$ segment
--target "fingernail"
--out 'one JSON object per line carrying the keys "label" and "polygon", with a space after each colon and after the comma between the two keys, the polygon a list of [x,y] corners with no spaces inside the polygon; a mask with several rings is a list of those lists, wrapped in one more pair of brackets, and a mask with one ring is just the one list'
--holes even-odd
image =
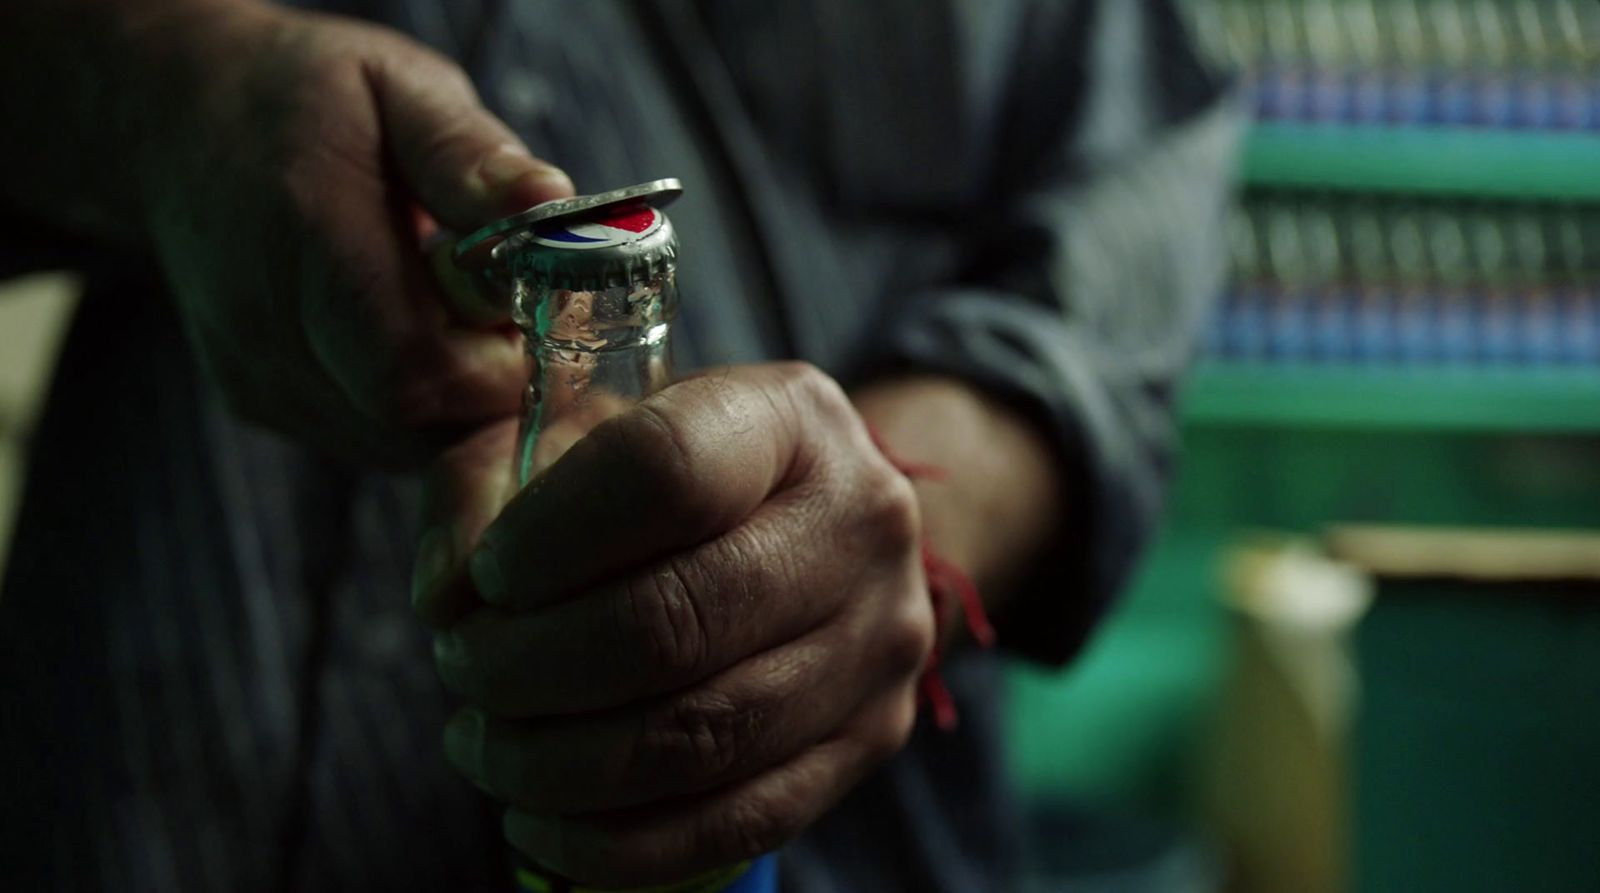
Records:
{"label": "fingernail", "polygon": [[444,731],[444,749],[449,762],[462,772],[475,777],[479,767],[481,749],[485,728],[485,718],[479,710],[465,709],[456,714],[447,724]]}
{"label": "fingernail", "polygon": [[412,576],[411,601],[413,610],[418,610],[425,599],[436,591],[448,574],[454,562],[454,538],[452,530],[445,524],[428,530],[420,540]]}
{"label": "fingernail", "polygon": [[492,548],[485,544],[472,555],[469,561],[469,573],[482,600],[493,605],[503,605],[507,602],[504,580],[500,566]]}

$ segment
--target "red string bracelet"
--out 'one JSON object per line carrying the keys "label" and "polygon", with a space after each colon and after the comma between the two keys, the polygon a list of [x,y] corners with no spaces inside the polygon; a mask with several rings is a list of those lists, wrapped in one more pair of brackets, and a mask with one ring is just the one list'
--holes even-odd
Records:
{"label": "red string bracelet", "polygon": [[[921,546],[921,559],[928,585],[936,622],[936,642],[918,683],[920,702],[931,709],[936,725],[946,732],[957,726],[957,712],[953,699],[939,672],[943,653],[946,606],[952,594],[959,598],[968,629],[979,646],[990,647],[995,643],[996,634],[988,619],[977,588],[969,576],[954,563],[934,552],[926,534]],[[898,471],[913,480],[944,481],[949,474],[940,466],[903,460],[891,450],[876,427],[868,424],[868,431],[874,444],[889,463]]]}

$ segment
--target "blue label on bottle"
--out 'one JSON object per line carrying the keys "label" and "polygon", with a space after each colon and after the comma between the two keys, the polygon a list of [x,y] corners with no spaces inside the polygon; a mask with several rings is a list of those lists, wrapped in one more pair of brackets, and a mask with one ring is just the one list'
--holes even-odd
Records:
{"label": "blue label on bottle", "polygon": [[776,856],[767,855],[754,862],[749,869],[731,886],[726,888],[722,893],[777,893],[777,879]]}

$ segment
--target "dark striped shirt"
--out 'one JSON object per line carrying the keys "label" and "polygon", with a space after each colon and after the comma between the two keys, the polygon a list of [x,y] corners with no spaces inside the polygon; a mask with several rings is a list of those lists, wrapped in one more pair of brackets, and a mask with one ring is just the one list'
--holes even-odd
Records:
{"label": "dark striped shirt", "polygon": [[[493,109],[588,191],[671,174],[690,190],[671,211],[685,247],[680,343],[689,364],[802,356],[850,382],[892,365],[952,372],[1015,402],[1052,434],[1075,481],[1080,522],[1062,533],[1058,558],[1000,626],[1011,651],[1054,661],[1069,657],[1126,574],[1155,519],[1173,439],[1171,393],[1220,270],[1219,236],[1235,128],[1215,83],[1196,64],[1169,3],[1162,0],[847,0],[495,3],[458,0],[352,0],[320,5],[404,29],[463,62]],[[405,597],[416,513],[414,481],[342,466],[226,415],[153,283],[134,273],[98,277],[68,340],[36,446],[0,610],[0,881],[5,890],[494,890],[508,882],[496,811],[443,764],[438,735],[449,706]],[[1016,817],[999,755],[999,656],[963,655],[948,671],[964,720],[951,736],[920,729],[909,747],[783,854],[786,892],[1008,889],[1016,876]]]}

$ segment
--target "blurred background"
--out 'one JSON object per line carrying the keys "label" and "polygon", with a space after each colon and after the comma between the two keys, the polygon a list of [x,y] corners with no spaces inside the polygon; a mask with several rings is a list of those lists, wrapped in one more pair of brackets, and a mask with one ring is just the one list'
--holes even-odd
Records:
{"label": "blurred background", "polygon": [[1600,398],[1600,3],[1595,0],[1196,0],[1188,5],[1195,33],[1213,60],[1238,71],[1252,117],[1231,237],[1233,274],[1183,398],[1185,449],[1166,525],[1134,588],[1079,661],[1062,674],[1019,670],[1014,677],[1014,762],[1039,819],[1035,844],[1045,863],[1036,889],[1328,891],[1600,890],[1600,539]]}
{"label": "blurred background", "polygon": [[47,274],[0,282],[0,575],[3,575],[17,501],[20,496],[27,435],[40,408],[57,348],[77,296],[77,282],[67,274]]}
{"label": "blurred background", "polygon": [[[1036,890],[1434,891],[1600,889],[1600,3],[1595,0],[1193,0],[1187,5],[1199,40],[1218,63],[1237,70],[1255,123],[1242,160],[1240,201],[1230,235],[1233,273],[1182,401],[1186,448],[1165,527],[1133,588],[1080,661],[1061,673],[1018,669],[1013,677],[1013,763],[1035,817]],[[0,295],[0,559],[2,563],[28,431],[74,291],[72,279],[53,275],[8,284]]]}

